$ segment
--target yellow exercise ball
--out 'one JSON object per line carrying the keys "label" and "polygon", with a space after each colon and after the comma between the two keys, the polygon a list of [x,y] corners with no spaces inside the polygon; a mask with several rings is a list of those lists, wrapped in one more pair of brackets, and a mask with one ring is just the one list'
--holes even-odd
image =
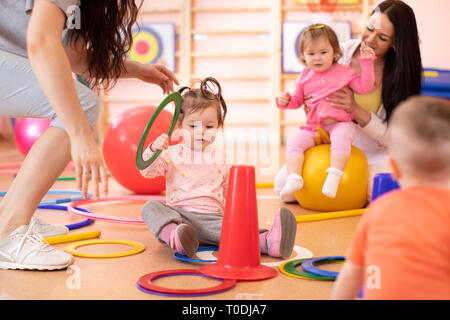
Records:
{"label": "yellow exercise ball", "polygon": [[335,198],[329,198],[322,193],[322,188],[327,176],[326,170],[330,167],[330,144],[322,144],[311,148],[305,152],[305,158],[303,168],[303,173],[304,187],[295,193],[295,197],[301,206],[308,209],[320,211],[337,211],[363,208],[367,201],[368,175],[369,169],[367,160],[363,152],[352,145],[350,158],[345,168],[344,173],[340,181],[337,193]]}

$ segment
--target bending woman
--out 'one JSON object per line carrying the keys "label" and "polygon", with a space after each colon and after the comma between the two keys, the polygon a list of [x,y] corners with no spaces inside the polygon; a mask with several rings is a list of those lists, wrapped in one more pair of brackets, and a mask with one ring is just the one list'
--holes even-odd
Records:
{"label": "bending woman", "polygon": [[0,5],[0,115],[4,117],[32,117],[53,119],[51,125],[36,142],[29,152],[21,168],[0,205],[0,268],[21,269],[63,269],[74,261],[71,255],[54,249],[47,244],[42,243],[38,238],[64,233],[66,227],[47,224],[32,217],[39,203],[70,161],[74,161],[78,186],[85,196],[91,183],[94,197],[107,194],[107,176],[103,158],[93,137],[92,129],[99,115],[99,101],[93,91],[73,79],[72,72],[89,77],[91,86],[97,88],[101,85],[106,88],[112,86],[118,78],[133,77],[159,85],[165,94],[173,90],[173,83],[179,84],[174,75],[163,66],[139,64],[125,59],[132,40],[131,27],[135,23],[139,9],[133,0],[110,1],[72,0],[5,0]]}
{"label": "bending woman", "polygon": [[[399,0],[386,0],[379,4],[372,14],[359,40],[350,40],[341,44],[344,54],[339,62],[351,66],[358,74],[362,68],[357,58],[360,54],[361,42],[365,43],[374,50],[377,58],[374,62],[375,78],[374,91],[366,95],[355,94],[352,90],[346,88],[336,92],[328,98],[336,108],[341,108],[354,115],[354,120],[357,124],[354,145],[363,151],[368,159],[370,167],[368,199],[371,194],[372,180],[375,174],[390,171],[387,161],[387,124],[393,111],[399,103],[414,95],[420,94],[423,69],[419,44],[420,43],[415,15],[411,7]],[[286,166],[283,166],[276,176],[274,188],[278,195],[286,182],[287,174]],[[287,201],[297,201],[293,198]],[[307,100],[305,100],[306,108],[307,110]]]}

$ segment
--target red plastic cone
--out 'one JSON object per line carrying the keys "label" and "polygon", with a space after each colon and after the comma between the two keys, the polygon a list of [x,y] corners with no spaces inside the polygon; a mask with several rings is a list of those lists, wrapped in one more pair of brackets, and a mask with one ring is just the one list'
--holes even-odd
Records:
{"label": "red plastic cone", "polygon": [[248,280],[261,280],[275,277],[278,272],[274,269],[260,264],[260,250],[258,224],[255,175],[255,169],[251,166],[232,166],[230,170],[230,174],[223,221],[217,263],[200,268],[201,272],[206,275],[225,279]]}

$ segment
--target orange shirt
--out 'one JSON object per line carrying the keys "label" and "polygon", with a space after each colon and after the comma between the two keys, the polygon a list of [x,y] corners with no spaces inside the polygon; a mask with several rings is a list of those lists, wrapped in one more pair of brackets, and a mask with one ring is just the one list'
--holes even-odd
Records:
{"label": "orange shirt", "polygon": [[405,190],[396,190],[379,198],[371,204],[359,223],[357,230],[346,255],[347,260],[364,268],[364,299],[412,300],[419,299],[446,300],[450,299],[450,190],[425,187],[413,187]]}

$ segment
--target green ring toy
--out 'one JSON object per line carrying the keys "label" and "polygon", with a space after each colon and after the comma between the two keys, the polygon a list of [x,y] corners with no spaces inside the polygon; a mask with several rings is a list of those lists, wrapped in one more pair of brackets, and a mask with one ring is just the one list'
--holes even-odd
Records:
{"label": "green ring toy", "polygon": [[304,262],[313,259],[311,258],[308,258],[304,259],[300,259],[288,261],[284,263],[279,266],[281,272],[289,276],[290,276],[302,279],[324,280],[335,280],[335,277],[328,277],[316,275],[309,273],[300,271],[296,268]]}
{"label": "green ring toy", "polygon": [[170,137],[175,127],[181,108],[182,100],[180,92],[173,92],[164,99],[153,114],[148,123],[141,138],[136,154],[136,165],[139,170],[143,170],[153,163],[158,156],[161,152],[161,150],[157,150],[152,156],[151,158],[145,161],[143,158],[143,151],[145,142],[149,132],[154,122],[160,113],[170,102],[174,102],[175,106],[175,111],[173,117],[172,123],[167,134]]}

